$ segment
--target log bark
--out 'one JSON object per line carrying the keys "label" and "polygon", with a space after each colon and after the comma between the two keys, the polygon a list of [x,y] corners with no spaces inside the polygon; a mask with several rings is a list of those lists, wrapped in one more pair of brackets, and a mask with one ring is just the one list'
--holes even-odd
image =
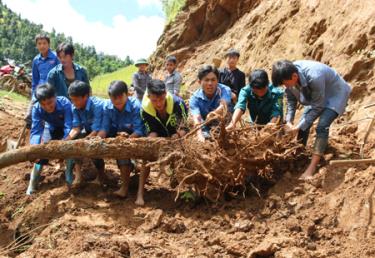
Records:
{"label": "log bark", "polygon": [[56,159],[79,158],[102,158],[125,159],[141,159],[149,161],[154,161],[158,159],[160,150],[164,147],[168,145],[170,141],[158,138],[140,138],[132,139],[121,137],[115,138],[103,139],[85,139],[70,141],[52,141],[46,144],[36,145],[26,147],[4,153],[0,155],[0,169],[11,165],[27,161],[34,161],[38,159]]}
{"label": "log bark", "polygon": [[328,163],[332,166],[344,166],[351,165],[366,164],[370,165],[371,164],[375,164],[375,159],[355,159],[353,160],[333,160]]}

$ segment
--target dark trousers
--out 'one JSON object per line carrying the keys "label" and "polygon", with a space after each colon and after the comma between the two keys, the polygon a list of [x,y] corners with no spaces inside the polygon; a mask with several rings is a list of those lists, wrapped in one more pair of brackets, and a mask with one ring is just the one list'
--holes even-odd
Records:
{"label": "dark trousers", "polygon": [[[329,108],[325,108],[321,114],[319,118],[319,120],[318,124],[316,128],[316,138],[314,146],[314,152],[318,154],[323,154],[328,144],[329,132],[330,125],[332,124],[334,120],[338,117],[338,113]],[[309,136],[311,127],[310,127],[305,130],[299,130],[298,135],[298,139],[306,146]]]}

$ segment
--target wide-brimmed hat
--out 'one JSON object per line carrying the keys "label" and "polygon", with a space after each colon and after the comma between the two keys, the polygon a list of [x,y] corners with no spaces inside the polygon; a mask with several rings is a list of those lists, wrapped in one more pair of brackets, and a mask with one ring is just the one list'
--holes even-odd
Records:
{"label": "wide-brimmed hat", "polygon": [[144,64],[149,65],[148,61],[146,59],[142,58],[143,59],[140,59],[135,62],[135,66],[138,66]]}

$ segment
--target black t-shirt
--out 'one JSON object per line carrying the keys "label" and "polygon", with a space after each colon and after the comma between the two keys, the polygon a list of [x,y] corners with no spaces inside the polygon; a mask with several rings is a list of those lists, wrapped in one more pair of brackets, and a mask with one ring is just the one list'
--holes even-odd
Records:
{"label": "black t-shirt", "polygon": [[238,69],[236,69],[232,71],[227,68],[223,68],[225,69],[220,69],[219,74],[219,83],[223,84],[231,88],[232,92],[236,94],[238,96],[240,91],[246,84],[245,74],[241,71]]}

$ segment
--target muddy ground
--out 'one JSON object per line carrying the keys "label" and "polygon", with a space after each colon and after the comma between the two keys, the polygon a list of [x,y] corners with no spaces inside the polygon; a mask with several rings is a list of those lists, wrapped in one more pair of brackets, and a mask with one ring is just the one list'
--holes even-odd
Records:
{"label": "muddy ground", "polygon": [[[169,186],[168,177],[161,182],[152,174],[148,184],[145,198],[146,207],[139,207],[134,204],[137,185],[137,174],[132,177],[130,196],[126,199],[118,199],[111,194],[118,188],[118,172],[114,163],[110,161],[106,171],[113,183],[103,187],[89,183],[95,178],[95,169],[87,162],[85,173],[86,184],[80,189],[69,190],[65,185],[62,170],[57,170],[53,161],[43,173],[44,177],[39,192],[32,197],[25,196],[31,164],[25,163],[0,170],[0,255],[12,257],[286,257],[375,257],[374,191],[375,187],[375,168],[371,166],[344,168],[333,168],[323,165],[320,169],[320,176],[309,183],[299,182],[298,178],[304,167],[304,163],[297,164],[293,171],[288,171],[277,181],[256,186],[260,191],[260,195],[253,189],[248,189],[245,197],[230,198],[217,204],[202,200],[193,201],[179,200],[175,202],[176,192]],[[0,112],[1,143],[9,136],[17,137],[22,125],[22,111],[24,107],[11,104],[6,99]],[[355,140],[352,131],[356,129],[348,126],[345,130],[333,131],[334,135],[344,134],[342,142],[333,140],[330,153],[326,155],[326,159],[355,156],[358,149],[350,145]],[[374,147],[370,143],[366,150],[370,150]]]}

